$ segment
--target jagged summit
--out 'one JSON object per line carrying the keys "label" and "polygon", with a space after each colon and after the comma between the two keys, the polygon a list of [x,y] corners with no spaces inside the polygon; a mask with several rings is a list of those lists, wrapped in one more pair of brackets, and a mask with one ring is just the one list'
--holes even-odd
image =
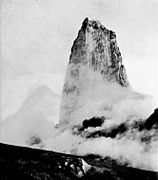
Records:
{"label": "jagged summit", "polygon": [[90,20],[89,21],[87,17],[83,22],[82,25],[81,29],[80,29],[77,37],[73,44],[70,57],[69,64],[76,64],[76,68],[74,67],[71,71],[73,74],[77,76],[77,73],[79,69],[79,64],[82,65],[86,65],[88,66],[95,71],[99,71],[103,76],[105,78],[111,81],[117,82],[122,86],[123,86],[127,87],[129,84],[127,80],[127,78],[124,66],[122,63],[122,59],[120,51],[117,45],[115,32],[112,31],[105,28],[99,21]]}
{"label": "jagged summit", "polygon": [[[98,21],[90,20],[87,17],[83,22],[81,27],[71,49],[71,53],[67,70],[65,82],[63,90],[60,112],[60,122],[66,121],[70,121],[72,112],[78,108],[78,106],[83,106],[77,103],[81,97],[85,89],[90,88],[88,89],[93,89],[93,86],[96,86],[95,82],[98,81],[97,76],[101,77],[102,80],[106,82],[106,81],[120,85],[122,87],[129,87],[129,84],[127,78],[125,69],[122,63],[122,59],[120,51],[117,45],[115,32],[107,29]],[[88,85],[91,84],[91,87]]]}

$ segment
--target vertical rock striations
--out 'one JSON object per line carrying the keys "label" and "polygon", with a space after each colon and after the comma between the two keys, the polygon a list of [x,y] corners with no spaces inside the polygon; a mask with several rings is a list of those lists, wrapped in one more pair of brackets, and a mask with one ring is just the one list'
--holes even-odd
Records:
{"label": "vertical rock striations", "polygon": [[96,74],[100,74],[103,80],[103,81],[107,81],[118,84],[123,87],[128,87],[129,85],[127,78],[125,69],[122,63],[122,59],[120,51],[116,41],[116,34],[112,31],[105,28],[100,22],[91,20],[91,21],[86,18],[83,22],[80,30],[76,39],[75,40],[71,49],[71,53],[68,66],[67,71],[65,82],[63,90],[61,105],[60,119],[60,123],[67,123],[71,118],[71,113],[78,109],[79,104],[78,103],[79,98],[82,96],[82,93],[86,87],[87,88],[88,84],[93,78]]}

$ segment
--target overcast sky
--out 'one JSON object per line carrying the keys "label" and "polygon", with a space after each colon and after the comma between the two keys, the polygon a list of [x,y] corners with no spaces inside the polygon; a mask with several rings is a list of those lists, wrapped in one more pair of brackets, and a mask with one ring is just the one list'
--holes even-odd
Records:
{"label": "overcast sky", "polygon": [[30,92],[38,86],[44,84],[48,85],[56,94],[60,94],[63,83],[64,76],[69,57],[72,44],[85,17],[89,17],[89,19],[97,19],[106,27],[116,32],[117,36],[117,41],[120,48],[123,59],[123,63],[126,68],[128,77],[131,84],[134,89],[140,92],[150,94],[158,98],[158,64],[157,60],[158,56],[158,0],[81,0],[1,0],[1,7],[1,82],[2,86],[1,95],[3,99],[2,108],[8,111],[20,104]]}

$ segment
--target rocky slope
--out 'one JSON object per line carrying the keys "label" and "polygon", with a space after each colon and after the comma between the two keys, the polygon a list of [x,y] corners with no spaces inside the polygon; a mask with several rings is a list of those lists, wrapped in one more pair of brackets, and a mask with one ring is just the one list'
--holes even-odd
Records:
{"label": "rocky slope", "polygon": [[103,159],[101,157],[92,155],[82,156],[78,156],[60,153],[55,152],[51,151],[41,150],[15,146],[3,144],[0,143],[0,179],[3,180],[21,179],[34,180],[44,179],[45,180],[73,180],[77,179],[84,180],[106,179],[115,180],[132,180],[137,178],[139,179],[150,180],[148,179],[156,180],[158,176],[158,173],[149,171],[141,170],[133,168],[126,167],[125,165],[120,165],[114,160],[108,157]]}
{"label": "rocky slope", "polygon": [[105,81],[116,83],[123,87],[129,87],[129,83],[127,79],[125,67],[122,63],[122,59],[120,51],[117,45],[116,36],[115,32],[107,29],[98,21],[92,21],[86,18],[83,22],[80,30],[76,39],[75,40],[71,49],[71,53],[67,70],[65,82],[63,90],[63,93],[61,105],[60,122],[68,123],[67,122],[71,118],[71,114],[79,107],[78,100],[81,98],[84,91],[86,89],[90,86],[90,84],[97,80],[96,77],[98,76]]}

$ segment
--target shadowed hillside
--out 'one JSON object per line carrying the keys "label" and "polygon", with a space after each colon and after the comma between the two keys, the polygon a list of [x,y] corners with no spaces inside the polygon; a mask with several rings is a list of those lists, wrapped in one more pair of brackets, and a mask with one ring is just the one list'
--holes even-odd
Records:
{"label": "shadowed hillside", "polygon": [[138,179],[149,180],[149,179],[154,180],[158,179],[158,172],[147,171],[133,168],[126,167],[125,165],[120,165],[114,160],[108,157],[103,159],[99,156],[93,155],[82,156],[78,156],[67,154],[50,151],[34,149],[23,147],[14,146],[12,145],[0,144],[0,174],[1,180],[20,179],[25,179],[29,180],[30,179],[35,180],[40,179],[51,180],[66,179],[64,180],[85,179],[97,179],[126,180],[124,179],[132,180],[138,178]]}

